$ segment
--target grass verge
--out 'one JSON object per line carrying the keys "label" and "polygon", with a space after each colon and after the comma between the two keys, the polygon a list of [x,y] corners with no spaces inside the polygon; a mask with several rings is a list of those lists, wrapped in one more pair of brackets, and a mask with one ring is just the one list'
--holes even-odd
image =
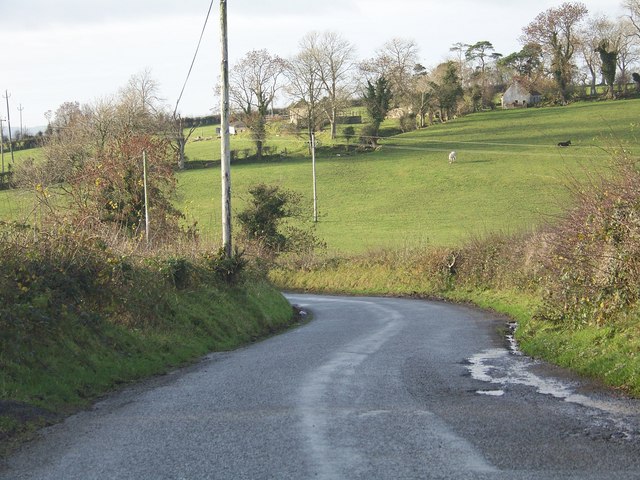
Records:
{"label": "grass verge", "polygon": [[16,325],[0,342],[0,455],[5,455],[22,441],[30,437],[37,428],[52,423],[122,385],[192,362],[208,352],[229,350],[290,327],[296,321],[288,301],[264,279],[251,278],[238,285],[208,285],[182,290],[165,290],[166,300],[162,316],[148,315],[155,321],[129,323],[125,317],[108,318],[88,315],[71,315],[53,325]]}

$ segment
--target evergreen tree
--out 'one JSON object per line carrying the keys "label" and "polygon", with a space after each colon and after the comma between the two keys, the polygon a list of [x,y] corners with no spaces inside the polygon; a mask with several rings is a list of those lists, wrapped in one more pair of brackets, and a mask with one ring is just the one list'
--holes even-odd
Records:
{"label": "evergreen tree", "polygon": [[392,96],[391,87],[385,77],[381,76],[372,85],[371,81],[367,81],[367,85],[363,97],[364,103],[371,118],[371,122],[365,130],[365,135],[370,137],[373,146],[377,146],[377,137],[379,133],[379,127],[386,117]]}

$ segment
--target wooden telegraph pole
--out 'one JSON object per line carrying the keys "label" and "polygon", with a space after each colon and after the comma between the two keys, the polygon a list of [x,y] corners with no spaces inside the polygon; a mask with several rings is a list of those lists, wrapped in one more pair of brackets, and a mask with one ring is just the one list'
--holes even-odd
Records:
{"label": "wooden telegraph pole", "polygon": [[13,166],[14,162],[14,157],[12,141],[11,125],[10,120],[9,99],[10,95],[9,95],[7,90],[5,90],[5,93],[4,98],[6,99],[7,117],[8,131],[9,139],[9,143],[11,155],[11,163]]}
{"label": "wooden telegraph pole", "polygon": [[[0,118],[0,153],[2,170],[3,178],[4,176],[5,171],[4,154],[4,138],[3,125],[4,119]],[[4,182],[4,177],[3,180]]]}
{"label": "wooden telegraph pole", "polygon": [[227,258],[232,257],[231,224],[231,194],[230,161],[229,118],[230,111],[229,102],[229,79],[228,56],[227,15],[227,4],[226,0],[220,0],[221,53],[222,54],[221,65],[221,167],[222,193],[222,239],[224,252]]}
{"label": "wooden telegraph pole", "polygon": [[311,142],[312,164],[313,192],[313,219],[314,223],[318,223],[318,216],[317,193],[316,166],[316,154],[315,137],[315,133],[311,133]]}
{"label": "wooden telegraph pole", "polygon": [[143,151],[143,177],[144,199],[145,221],[145,236],[146,244],[149,245],[150,229],[150,225],[149,210],[148,206],[149,202],[148,198],[147,177],[147,170],[146,151]]}
{"label": "wooden telegraph pole", "polygon": [[24,108],[21,103],[19,105],[17,108],[20,113],[20,138],[23,139],[24,135],[23,123],[22,118],[22,113],[24,109]]}

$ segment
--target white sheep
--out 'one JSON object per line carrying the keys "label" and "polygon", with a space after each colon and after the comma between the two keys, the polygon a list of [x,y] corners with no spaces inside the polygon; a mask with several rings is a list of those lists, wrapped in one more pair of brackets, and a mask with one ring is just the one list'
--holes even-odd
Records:
{"label": "white sheep", "polygon": [[450,164],[456,161],[457,157],[457,155],[456,151],[451,151],[448,158]]}

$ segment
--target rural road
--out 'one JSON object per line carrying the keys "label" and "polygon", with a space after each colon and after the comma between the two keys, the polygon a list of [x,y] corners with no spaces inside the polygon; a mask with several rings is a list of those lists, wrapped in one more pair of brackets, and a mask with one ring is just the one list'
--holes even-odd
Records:
{"label": "rural road", "polygon": [[41,438],[27,445],[0,466],[0,479],[83,479],[510,479],[640,479],[640,402],[612,396],[575,380],[562,372],[511,352],[498,332],[504,321],[469,308],[417,300],[288,295],[289,300],[313,311],[314,319],[304,326],[237,351],[208,356],[195,366],[131,387],[100,402],[92,408],[43,431]]}

